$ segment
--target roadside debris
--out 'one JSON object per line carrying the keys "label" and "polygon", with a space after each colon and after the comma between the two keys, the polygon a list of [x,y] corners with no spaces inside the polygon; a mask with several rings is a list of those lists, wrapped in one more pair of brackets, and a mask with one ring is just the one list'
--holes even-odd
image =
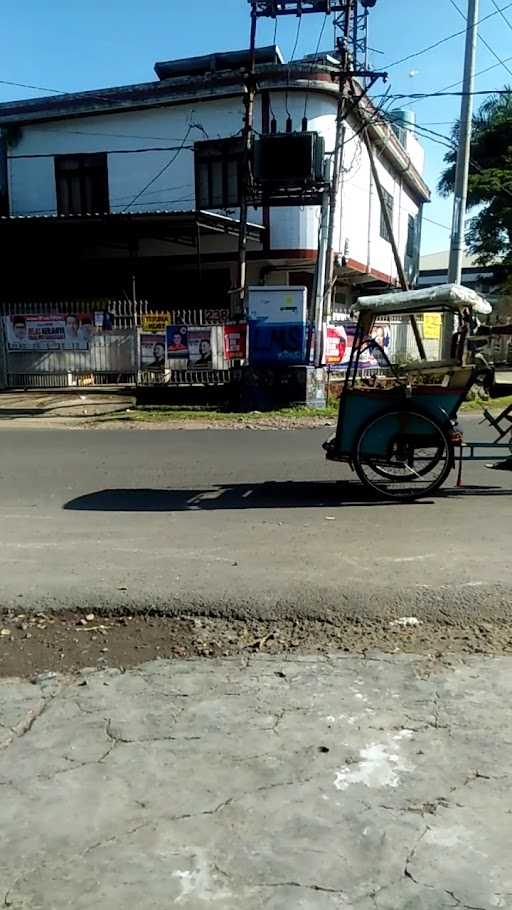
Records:
{"label": "roadside debris", "polygon": [[391,627],[409,628],[413,627],[417,627],[422,625],[422,621],[417,618],[412,616],[413,617],[402,617],[396,620],[393,620],[390,624]]}
{"label": "roadside debris", "polygon": [[[461,626],[452,622],[422,622],[416,617],[362,621],[360,617],[324,620],[303,618],[280,618],[278,628],[274,620],[256,619],[252,620],[191,615],[173,616],[112,612],[101,614],[97,609],[94,614],[85,614],[81,611],[66,611],[43,614],[4,612],[0,618],[0,629],[7,632],[0,637],[0,677],[11,676],[33,678],[34,674],[77,672],[82,668],[98,666],[98,660],[113,668],[128,668],[159,658],[185,659],[195,657],[213,660],[224,658],[251,659],[251,655],[278,655],[311,654],[361,654],[376,660],[385,653],[403,653],[428,654],[434,661],[455,654],[481,653],[500,654],[512,653],[512,633],[508,624],[478,622]],[[286,667],[276,671],[276,677],[286,679]],[[89,615],[94,615],[95,621],[86,621]]]}

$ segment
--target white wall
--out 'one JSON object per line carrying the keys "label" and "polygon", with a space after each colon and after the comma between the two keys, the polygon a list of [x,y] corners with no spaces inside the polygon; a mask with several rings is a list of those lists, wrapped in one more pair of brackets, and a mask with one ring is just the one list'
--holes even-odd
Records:
{"label": "white wall", "polygon": [[[195,208],[193,151],[185,148],[164,172],[132,206],[132,200],[176,154],[166,147],[180,147],[190,127],[186,146],[206,138],[219,138],[236,134],[242,126],[243,108],[237,98],[188,106],[162,107],[90,117],[83,117],[24,127],[21,139],[16,146],[10,149],[9,174],[11,209],[12,214],[29,214],[47,210],[48,215],[56,211],[55,183],[52,157],[25,159],[12,156],[108,152],[109,193],[111,211],[122,211],[125,207],[134,211],[165,209],[186,210]],[[158,151],[119,153],[149,147]],[[195,127],[190,128],[191,124],[201,125],[204,132]]]}
{"label": "white wall", "polygon": [[[194,157],[192,150],[185,148],[179,154],[166,148],[190,145],[205,138],[220,138],[240,134],[243,118],[242,102],[236,97],[184,105],[164,107],[77,118],[24,127],[19,142],[9,150],[9,184],[12,215],[56,213],[56,199],[53,155],[107,151],[111,211],[190,210],[195,208]],[[390,244],[380,237],[380,205],[371,180],[368,157],[360,137],[347,125],[343,186],[343,204],[336,212],[335,249],[367,268],[395,277],[396,273]],[[275,114],[279,130],[284,130],[288,111],[293,119],[293,128],[300,130],[306,106],[310,128],[324,135],[327,154],[333,151],[335,138],[336,98],[315,92],[289,92],[287,97],[283,91],[271,93],[271,116]],[[318,241],[319,206],[273,208],[270,216],[272,250],[316,250]],[[379,161],[378,168],[384,186],[394,197],[394,225],[402,254],[407,240],[407,214],[417,214],[418,207],[402,186],[399,173],[394,176]],[[261,105],[258,97],[255,114],[255,129],[261,132]],[[261,222],[262,213],[251,208],[249,214],[250,221]],[[162,170],[161,175],[135,200],[136,195]],[[157,150],[138,152],[134,150],[149,147]],[[48,155],[34,159],[16,156]]]}

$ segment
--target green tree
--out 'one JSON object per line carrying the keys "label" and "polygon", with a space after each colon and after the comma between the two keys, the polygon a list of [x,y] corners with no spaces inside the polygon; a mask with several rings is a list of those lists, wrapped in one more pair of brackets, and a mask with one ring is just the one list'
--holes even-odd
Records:
{"label": "green tree", "polygon": [[[467,247],[476,257],[479,265],[488,266],[497,260],[502,262],[501,274],[511,274],[512,270],[512,88],[507,86],[504,94],[493,96],[482,105],[473,119],[470,174],[468,188],[468,209],[479,207],[478,213],[469,220],[466,236]],[[447,196],[454,191],[456,147],[444,156],[448,166],[441,176],[438,187],[441,195]],[[454,142],[458,143],[459,123],[455,123],[452,133]]]}

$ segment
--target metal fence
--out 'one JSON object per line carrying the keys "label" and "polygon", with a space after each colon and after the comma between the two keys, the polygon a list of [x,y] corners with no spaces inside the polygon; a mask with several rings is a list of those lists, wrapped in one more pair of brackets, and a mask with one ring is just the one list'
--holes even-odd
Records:
{"label": "metal fence", "polygon": [[60,313],[65,314],[89,314],[93,319],[95,313],[101,313],[108,312],[111,317],[113,329],[120,329],[132,328],[137,323],[140,313],[149,312],[149,301],[139,301],[135,304],[132,300],[124,299],[94,298],[96,299],[77,299],[60,301],[42,300],[35,300],[26,302],[14,301],[0,302],[0,314],[5,315],[48,315]]}
{"label": "metal fence", "polygon": [[[0,303],[0,316],[45,316],[57,314],[89,315],[92,324],[96,323],[95,314],[109,313],[112,330],[92,333],[87,350],[49,350],[19,351],[9,350],[4,338],[3,321],[0,317],[0,373],[4,385],[10,388],[55,388],[112,384],[219,385],[231,380],[230,362],[224,356],[223,324],[229,321],[228,309],[201,309],[159,310],[146,301],[100,299],[89,300],[45,301],[9,301]],[[146,316],[161,317],[168,323],[210,327],[212,336],[212,365],[210,369],[190,369],[187,360],[177,362],[164,372],[140,369],[138,336]]]}
{"label": "metal fence", "polygon": [[89,349],[85,351],[47,351],[5,352],[7,385],[12,388],[17,387],[55,388],[76,385],[80,386],[91,385],[135,383],[137,373],[137,350],[136,331],[132,329],[114,329],[108,333],[93,335],[89,343]]}

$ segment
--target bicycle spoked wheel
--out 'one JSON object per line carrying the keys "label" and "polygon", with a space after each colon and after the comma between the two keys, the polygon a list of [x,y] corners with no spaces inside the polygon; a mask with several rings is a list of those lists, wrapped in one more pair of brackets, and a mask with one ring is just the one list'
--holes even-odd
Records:
{"label": "bicycle spoked wheel", "polygon": [[453,465],[453,455],[451,443],[442,427],[430,418],[419,412],[388,412],[374,419],[363,429],[357,442],[354,466],[361,481],[380,497],[395,500],[410,501],[431,494],[444,483]]}

